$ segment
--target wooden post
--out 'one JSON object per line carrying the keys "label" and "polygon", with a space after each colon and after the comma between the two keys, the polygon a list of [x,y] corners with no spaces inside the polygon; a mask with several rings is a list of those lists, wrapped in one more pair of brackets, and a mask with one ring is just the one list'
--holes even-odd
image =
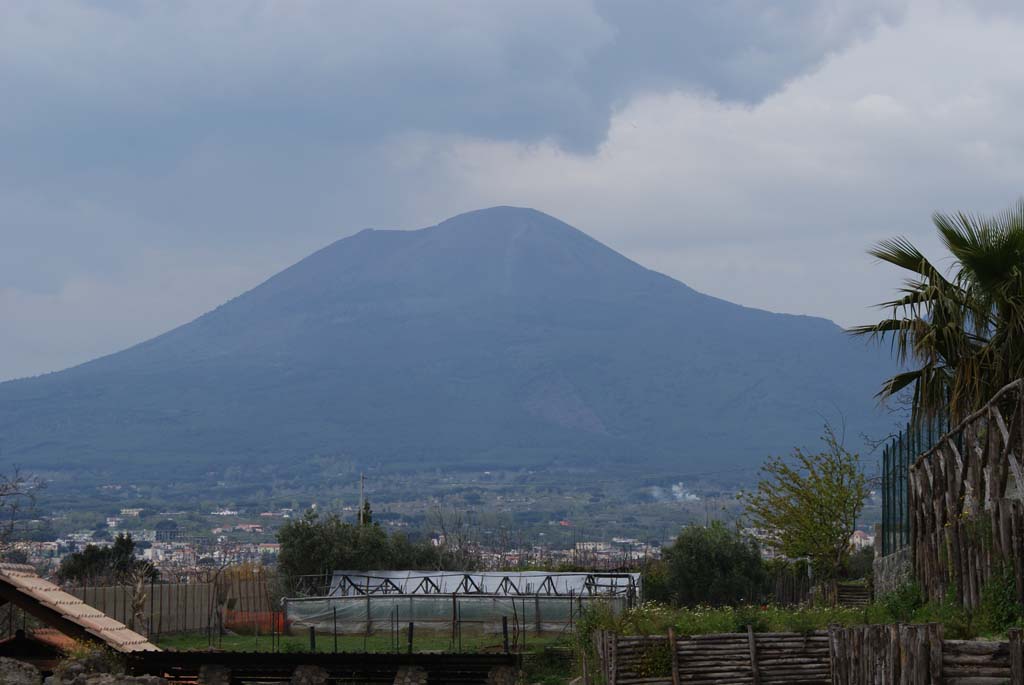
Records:
{"label": "wooden post", "polygon": [[671,657],[671,663],[672,685],[680,685],[678,650],[674,627],[669,627],[668,632],[668,640]]}
{"label": "wooden post", "polygon": [[752,626],[748,624],[747,627],[747,632],[752,678],[753,685],[760,685],[760,676],[756,650],[756,643]]}
{"label": "wooden post", "polygon": [[611,643],[607,646],[611,647],[611,656],[608,660],[609,669],[608,670],[608,685],[615,685],[618,681],[618,635],[612,632],[611,637]]}
{"label": "wooden post", "polygon": [[1015,683],[1020,683],[1024,682],[1024,642],[1021,629],[1012,629],[1008,631],[1009,639],[1009,644],[1011,675],[1010,682]]}
{"label": "wooden post", "polygon": [[453,592],[451,598],[452,598],[451,621],[451,642],[454,648],[457,632],[456,628],[457,624],[457,597],[455,592]]}
{"label": "wooden post", "polygon": [[[509,654],[509,645],[508,622],[507,616],[502,616],[503,649],[505,654]],[[587,650],[584,650],[583,654],[584,660],[584,670],[586,670],[586,654]]]}
{"label": "wooden post", "polygon": [[[934,623],[928,626],[928,639],[929,643],[928,650],[930,662],[930,666],[929,685],[938,685],[942,683],[943,654],[943,624]],[[1014,682],[1024,682],[1023,678]]]}

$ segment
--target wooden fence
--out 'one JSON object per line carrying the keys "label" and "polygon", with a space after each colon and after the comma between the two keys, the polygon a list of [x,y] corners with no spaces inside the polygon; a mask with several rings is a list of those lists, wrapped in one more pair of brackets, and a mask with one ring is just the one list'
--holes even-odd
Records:
{"label": "wooden fence", "polygon": [[603,683],[607,685],[704,685],[745,684],[758,685],[807,684],[836,685],[993,685],[1024,683],[1024,644],[1019,630],[1010,631],[1010,642],[943,640],[941,625],[898,625],[843,627],[809,633],[741,633],[678,637],[671,632],[664,636],[619,636],[603,631],[593,635],[598,664],[584,663],[584,680],[586,684]]}
{"label": "wooden fence", "polygon": [[962,606],[972,609],[979,605],[983,587],[1004,564],[1011,569],[1015,577],[1018,601],[1024,602],[1024,473],[1020,459],[1024,456],[1024,378],[1006,386],[983,408],[971,415],[941,438],[933,448],[920,456],[910,469],[908,483],[912,553],[915,574],[929,599],[942,600],[951,586]]}
{"label": "wooden fence", "polygon": [[764,685],[779,683],[827,685],[831,684],[828,633],[820,631],[806,635],[795,633],[754,633],[748,629],[747,633],[716,634],[688,637],[678,637],[671,633],[661,637],[625,637],[601,632],[594,638],[599,664],[593,679],[588,669],[585,679],[614,685],[647,684],[679,685],[683,683],[695,685],[743,684]]}

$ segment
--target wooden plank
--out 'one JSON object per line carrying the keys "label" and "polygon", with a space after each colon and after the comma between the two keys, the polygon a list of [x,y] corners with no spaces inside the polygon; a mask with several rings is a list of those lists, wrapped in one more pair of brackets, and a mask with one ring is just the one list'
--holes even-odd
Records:
{"label": "wooden plank", "polygon": [[668,639],[671,656],[671,672],[673,685],[680,685],[679,658],[678,646],[674,627],[670,626],[668,630]]}
{"label": "wooden plank", "polygon": [[1024,683],[1024,642],[1021,629],[1011,629],[1009,632],[1009,643],[1010,659],[1011,677],[1010,679],[1012,683]]}
{"label": "wooden plank", "polygon": [[749,649],[750,666],[751,668],[753,685],[760,685],[760,675],[757,657],[757,652],[753,629],[751,625],[747,625],[747,634]]}

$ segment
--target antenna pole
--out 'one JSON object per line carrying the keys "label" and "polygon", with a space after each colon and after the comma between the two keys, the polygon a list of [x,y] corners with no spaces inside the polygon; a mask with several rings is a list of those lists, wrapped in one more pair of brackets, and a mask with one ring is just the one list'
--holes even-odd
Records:
{"label": "antenna pole", "polygon": [[361,527],[364,523],[365,500],[364,489],[365,477],[363,472],[360,473],[359,490],[359,501],[358,522]]}

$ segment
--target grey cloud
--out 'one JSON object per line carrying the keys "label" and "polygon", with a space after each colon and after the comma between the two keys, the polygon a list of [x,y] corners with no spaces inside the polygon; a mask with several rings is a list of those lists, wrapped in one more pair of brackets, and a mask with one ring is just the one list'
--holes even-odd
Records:
{"label": "grey cloud", "polygon": [[[25,135],[41,165],[67,151],[69,165],[169,163],[194,141],[211,135],[253,140],[270,132],[282,137],[372,140],[408,131],[455,133],[522,142],[552,138],[574,151],[593,150],[603,139],[612,111],[640,91],[677,88],[704,90],[729,99],[753,103],[880,24],[899,20],[902,3],[877,0],[847,5],[806,0],[771,3],[732,0],[710,3],[575,1],[567,2],[466,3],[454,2],[155,3],[142,5],[14,2],[0,31],[0,86],[20,94],[17,107],[3,116]],[[130,161],[119,155],[131,148]]]}
{"label": "grey cloud", "polygon": [[397,209],[388,192],[405,180],[390,153],[407,136],[426,133],[531,143],[550,139],[573,151],[592,152],[605,137],[611,114],[640,92],[688,87],[751,103],[880,23],[899,20],[902,4],[871,0],[851,9],[808,1],[771,3],[729,1],[712,3],[545,1],[478,3],[450,2],[176,2],[132,3],[11,1],[0,24],[0,91],[11,95],[0,114],[0,200],[6,209],[6,251],[0,255],[0,283],[52,293],[82,269],[120,270],[123,256],[146,246],[182,250],[200,239],[206,246],[245,251],[311,246],[365,225],[421,220]]}

